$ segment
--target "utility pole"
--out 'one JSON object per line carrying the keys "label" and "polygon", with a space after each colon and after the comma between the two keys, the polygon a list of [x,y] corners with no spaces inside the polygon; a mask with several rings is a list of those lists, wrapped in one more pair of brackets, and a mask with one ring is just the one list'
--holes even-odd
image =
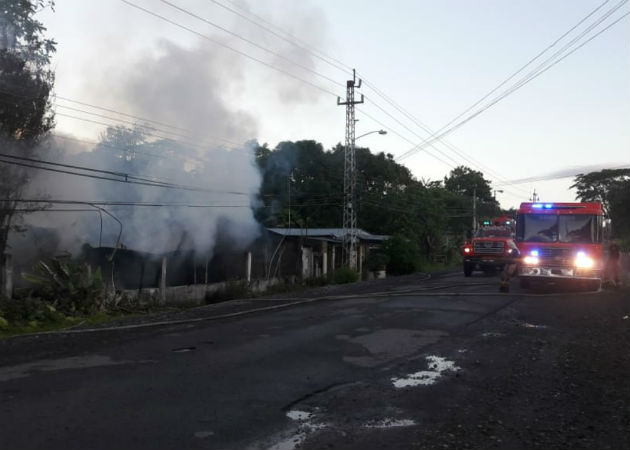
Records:
{"label": "utility pole", "polygon": [[361,87],[361,78],[357,82],[356,72],[353,68],[353,79],[347,81],[347,90],[345,103],[338,96],[337,105],[346,105],[346,139],[344,153],[344,194],[343,217],[343,264],[354,270],[357,270],[357,232],[356,171],[355,138],[355,105],[360,104],[364,102],[364,97],[361,93],[361,101],[355,101],[354,89]]}
{"label": "utility pole", "polygon": [[537,202],[539,201],[539,197],[534,188],[531,200],[533,202]]}
{"label": "utility pole", "polygon": [[473,233],[476,232],[477,228],[477,223],[476,204],[476,187],[474,187],[473,196],[473,223],[472,225],[473,229]]}

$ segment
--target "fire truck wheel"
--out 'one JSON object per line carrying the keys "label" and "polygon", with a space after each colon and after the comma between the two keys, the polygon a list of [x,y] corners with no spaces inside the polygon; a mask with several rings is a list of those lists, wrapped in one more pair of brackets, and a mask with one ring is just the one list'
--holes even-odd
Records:
{"label": "fire truck wheel", "polygon": [[586,290],[591,291],[596,291],[600,290],[601,286],[601,281],[599,280],[591,280],[586,283]]}
{"label": "fire truck wheel", "polygon": [[469,263],[464,263],[463,269],[464,271],[464,275],[465,277],[469,277],[472,275],[473,269],[473,265]]}

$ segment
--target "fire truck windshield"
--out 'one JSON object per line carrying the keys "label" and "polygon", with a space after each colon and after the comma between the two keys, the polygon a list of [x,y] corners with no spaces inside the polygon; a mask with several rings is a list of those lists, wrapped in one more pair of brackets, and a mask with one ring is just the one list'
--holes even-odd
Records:
{"label": "fire truck windshield", "polygon": [[517,223],[517,240],[528,242],[594,243],[601,242],[601,231],[602,221],[601,216],[591,215],[558,215],[536,214],[522,214]]}
{"label": "fire truck windshield", "polygon": [[505,227],[494,227],[487,227],[481,228],[475,233],[475,237],[478,238],[503,237],[512,237],[512,232],[509,228]]}

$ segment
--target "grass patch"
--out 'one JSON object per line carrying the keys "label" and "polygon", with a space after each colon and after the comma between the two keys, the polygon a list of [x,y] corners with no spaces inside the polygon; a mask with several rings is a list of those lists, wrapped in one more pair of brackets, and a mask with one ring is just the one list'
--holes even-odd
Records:
{"label": "grass patch", "polygon": [[8,323],[4,326],[0,328],[0,339],[2,339],[25,334],[65,330],[80,326],[92,326],[115,321],[125,318],[139,316],[144,314],[123,314],[119,313],[115,314],[99,313],[94,315],[88,316],[61,317],[57,319],[44,322],[34,321],[15,323]]}

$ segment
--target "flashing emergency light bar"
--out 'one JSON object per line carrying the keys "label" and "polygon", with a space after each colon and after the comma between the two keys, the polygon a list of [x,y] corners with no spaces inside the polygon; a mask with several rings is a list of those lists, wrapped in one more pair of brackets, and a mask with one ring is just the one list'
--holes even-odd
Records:
{"label": "flashing emergency light bar", "polygon": [[535,203],[530,206],[535,209],[545,209],[549,210],[553,209],[560,210],[564,210],[583,209],[587,207],[583,205],[573,205],[569,206],[563,205],[556,205],[552,203]]}

